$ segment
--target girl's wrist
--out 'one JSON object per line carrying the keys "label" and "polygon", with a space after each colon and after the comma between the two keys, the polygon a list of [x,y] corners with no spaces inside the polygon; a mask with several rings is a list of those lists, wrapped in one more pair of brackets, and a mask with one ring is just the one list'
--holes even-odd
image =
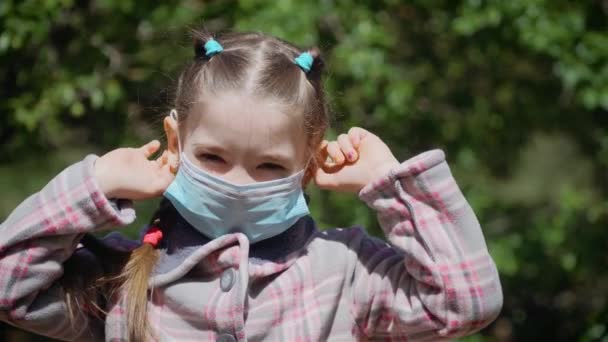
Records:
{"label": "girl's wrist", "polygon": [[104,162],[103,157],[99,157],[94,163],[94,177],[101,192],[108,198],[113,198],[112,193],[112,188],[107,176],[108,172]]}
{"label": "girl's wrist", "polygon": [[397,159],[393,157],[385,162],[379,164],[375,167],[374,168],[371,173],[371,179],[372,181],[380,178],[388,176],[391,171],[392,170],[399,166],[400,164]]}

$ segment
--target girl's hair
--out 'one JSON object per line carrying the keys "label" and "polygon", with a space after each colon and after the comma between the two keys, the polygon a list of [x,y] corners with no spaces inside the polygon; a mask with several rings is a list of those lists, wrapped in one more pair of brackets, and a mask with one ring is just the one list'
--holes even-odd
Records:
{"label": "girl's hair", "polygon": [[[205,31],[193,31],[195,57],[185,68],[180,75],[175,91],[174,106],[178,113],[180,127],[188,123],[192,104],[222,91],[234,90],[255,96],[272,99],[283,108],[285,113],[294,113],[304,118],[309,155],[314,156],[313,163],[319,162],[314,152],[321,142],[329,123],[321,77],[324,65],[317,48],[307,50],[313,57],[313,64],[308,72],[303,71],[294,61],[303,51],[283,40],[260,33],[226,33],[215,36]],[[126,255],[115,258],[122,267],[103,267],[111,271],[93,283],[97,293],[113,293],[112,288],[121,290],[127,305],[126,321],[129,341],[143,341],[152,333],[147,322],[148,282],[152,271],[158,259],[158,252],[153,246],[145,243]],[[177,222],[178,214],[168,200],[163,199],[152,220],[162,230],[169,230]],[[75,291],[73,286],[66,286],[68,298],[89,298],[88,303],[97,300],[98,294],[91,295],[81,285]],[[209,58],[205,52],[204,44],[213,38],[222,45],[223,51]],[[82,244],[91,244],[86,238]],[[110,301],[114,295],[110,294]]]}

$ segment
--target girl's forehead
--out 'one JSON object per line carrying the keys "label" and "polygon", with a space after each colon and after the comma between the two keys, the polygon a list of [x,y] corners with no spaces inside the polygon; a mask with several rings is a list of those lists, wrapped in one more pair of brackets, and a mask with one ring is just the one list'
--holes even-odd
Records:
{"label": "girl's forehead", "polygon": [[213,96],[207,96],[204,101],[194,103],[189,114],[186,126],[188,133],[187,144],[202,143],[206,141],[212,141],[223,145],[227,148],[254,149],[275,149],[279,147],[297,156],[303,154],[307,144],[307,139],[304,124],[303,116],[288,111],[275,100],[237,92],[224,92]]}

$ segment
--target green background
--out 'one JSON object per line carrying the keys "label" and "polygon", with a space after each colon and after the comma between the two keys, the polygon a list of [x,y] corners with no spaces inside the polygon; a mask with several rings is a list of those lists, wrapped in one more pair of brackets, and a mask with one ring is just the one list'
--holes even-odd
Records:
{"label": "green background", "polygon": [[[491,252],[500,270],[505,298],[502,314],[493,325],[466,341],[608,341],[608,2],[552,0],[387,1],[322,0],[230,1],[41,0],[1,0],[0,9],[0,219],[5,218],[20,201],[43,186],[60,170],[90,153],[100,154],[119,146],[133,146],[154,138],[162,138],[161,120],[168,110],[179,67],[193,56],[187,28],[254,30],[273,34],[305,47],[320,46],[328,63],[327,87],[334,116],[330,136],[356,125],[365,127],[382,137],[402,161],[429,148],[444,148],[455,176],[480,219]],[[375,234],[379,233],[375,218],[355,197],[311,190],[313,215],[325,227],[364,224]],[[32,341],[41,339],[0,325],[0,341]],[[129,231],[132,235],[149,216],[156,202],[139,203],[139,222]]]}

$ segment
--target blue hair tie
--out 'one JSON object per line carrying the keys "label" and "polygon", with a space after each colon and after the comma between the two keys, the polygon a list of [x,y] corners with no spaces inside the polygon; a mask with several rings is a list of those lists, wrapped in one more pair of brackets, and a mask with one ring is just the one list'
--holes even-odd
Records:
{"label": "blue hair tie", "polygon": [[207,57],[211,57],[223,51],[223,47],[215,40],[214,39],[210,39],[204,44],[205,54]]}
{"label": "blue hair tie", "polygon": [[307,73],[311,70],[314,59],[312,55],[308,52],[304,52],[299,55],[299,56],[295,58],[295,64],[299,66],[305,73]]}

